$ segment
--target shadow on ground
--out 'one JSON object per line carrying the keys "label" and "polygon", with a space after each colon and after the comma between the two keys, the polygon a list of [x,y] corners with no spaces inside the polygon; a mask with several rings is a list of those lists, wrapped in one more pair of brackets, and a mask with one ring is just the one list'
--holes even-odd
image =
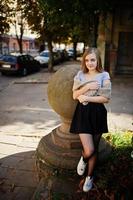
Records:
{"label": "shadow on ground", "polygon": [[0,159],[0,200],[30,200],[37,186],[38,182],[38,178],[35,165],[35,151],[26,151],[28,152],[24,152],[13,154],[9,156],[4,156],[3,154],[3,158]]}

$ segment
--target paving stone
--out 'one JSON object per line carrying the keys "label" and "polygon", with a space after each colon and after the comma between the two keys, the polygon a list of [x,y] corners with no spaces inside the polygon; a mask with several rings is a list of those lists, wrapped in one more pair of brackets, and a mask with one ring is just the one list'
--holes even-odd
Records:
{"label": "paving stone", "polygon": [[[3,190],[5,189],[1,189],[0,192],[0,200],[13,200],[13,194],[12,194],[9,192],[5,190],[7,189]],[[2,191],[1,192],[1,190],[2,190]]]}
{"label": "paving stone", "polygon": [[22,138],[18,136],[19,137],[11,136],[7,135],[9,136],[5,135],[2,134],[2,136],[0,133],[0,143],[7,144],[14,144],[14,145],[21,142]]}
{"label": "paving stone", "polygon": [[36,171],[35,159],[25,158],[27,159],[20,160],[17,165],[17,169],[24,170]]}
{"label": "paving stone", "polygon": [[17,167],[17,165],[20,161],[24,159],[25,158],[14,156],[7,156],[5,157],[0,160],[1,162],[1,167]]}
{"label": "paving stone", "polygon": [[0,180],[4,179],[8,177],[8,174],[10,169],[9,168],[5,168],[0,166]]}
{"label": "paving stone", "polygon": [[20,135],[18,136],[17,134],[16,136],[8,135],[1,134],[0,137],[0,143],[10,145],[15,145],[19,147],[29,147],[36,148],[38,143],[40,139],[41,138],[37,138],[35,137],[36,138],[30,137],[24,137]]}
{"label": "paving stone", "polygon": [[9,155],[15,155],[19,153],[31,151],[35,151],[36,149],[37,148],[29,147],[17,147],[16,145],[4,144],[0,143],[0,153],[8,156]]}
{"label": "paving stone", "polygon": [[[13,157],[11,156],[18,158],[35,158],[35,151],[29,151],[27,152],[21,152],[17,154],[9,155],[10,158],[10,156]],[[0,162],[1,164],[3,157],[4,159],[7,158],[9,157],[5,154],[1,154],[0,152]]]}
{"label": "paving stone", "polygon": [[6,178],[5,183],[6,185],[15,184],[16,186],[23,187],[36,187],[38,183],[39,180],[38,179],[37,173],[31,171],[25,170],[18,170],[14,169],[13,171],[12,169],[12,173],[9,173],[7,179]]}
{"label": "paving stone", "polygon": [[0,191],[0,200],[30,200],[34,192],[35,188],[33,187],[15,187],[13,188],[15,189],[11,188],[11,186],[7,186],[2,188],[4,189]]}
{"label": "paving stone", "polygon": [[[9,176],[14,176],[16,173],[16,169],[13,167],[0,167],[0,178],[3,179],[7,180]],[[4,182],[5,182],[5,181],[4,180]]]}
{"label": "paving stone", "polygon": [[26,170],[35,171],[36,171],[35,163],[35,159],[33,158],[15,157],[17,156],[10,156],[6,157],[2,159],[1,160],[1,167],[6,168],[11,167],[12,169],[12,167],[16,169]]}
{"label": "paving stone", "polygon": [[13,199],[18,200],[30,200],[34,192],[35,188],[36,187],[16,187],[14,192]]}
{"label": "paving stone", "polygon": [[0,153],[5,155],[6,156],[10,155],[15,154],[18,152],[18,148],[14,145],[12,145],[4,144],[0,143]]}

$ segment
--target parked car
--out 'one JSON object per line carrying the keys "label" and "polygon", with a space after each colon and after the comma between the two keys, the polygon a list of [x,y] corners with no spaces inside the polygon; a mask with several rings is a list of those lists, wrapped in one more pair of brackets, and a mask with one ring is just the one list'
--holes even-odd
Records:
{"label": "parked car", "polygon": [[69,57],[67,51],[65,49],[61,49],[57,51],[60,53],[61,57],[61,62],[68,61],[69,59]]}
{"label": "parked car", "polygon": [[74,56],[74,52],[73,48],[71,48],[67,50],[68,56],[69,58],[73,58]]}
{"label": "parked car", "polygon": [[49,51],[47,50],[43,50],[45,51],[42,51],[39,55],[35,57],[35,61],[36,59],[41,65],[42,66],[47,66],[49,61]]}
{"label": "parked car", "polygon": [[18,56],[10,55],[3,55],[0,59],[0,71],[3,75],[11,73],[9,74],[19,74],[23,76],[25,76],[30,73],[39,71],[40,69],[40,63],[36,60],[30,55],[16,55]]}
{"label": "parked car", "polygon": [[[39,55],[34,58],[38,61],[39,61],[42,67],[48,66],[49,58],[49,50],[46,50],[42,51]],[[58,64],[61,60],[61,56],[59,52],[57,51],[53,51],[53,54],[54,64]]]}

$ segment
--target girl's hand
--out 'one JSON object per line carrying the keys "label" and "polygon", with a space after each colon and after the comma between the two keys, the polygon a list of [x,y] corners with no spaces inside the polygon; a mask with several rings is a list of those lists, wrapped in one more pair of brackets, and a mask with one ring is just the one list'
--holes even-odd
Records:
{"label": "girl's hand", "polygon": [[80,103],[87,102],[88,102],[88,97],[84,95],[80,95],[78,98],[78,99]]}
{"label": "girl's hand", "polygon": [[90,90],[97,90],[100,86],[97,81],[89,83],[87,85]]}

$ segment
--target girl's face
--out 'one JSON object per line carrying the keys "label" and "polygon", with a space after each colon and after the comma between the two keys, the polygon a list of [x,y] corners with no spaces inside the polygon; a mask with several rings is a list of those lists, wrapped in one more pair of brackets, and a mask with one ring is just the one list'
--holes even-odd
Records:
{"label": "girl's face", "polygon": [[89,71],[95,71],[97,66],[97,59],[95,53],[90,53],[92,54],[88,54],[85,58],[85,63],[86,67],[88,70]]}

